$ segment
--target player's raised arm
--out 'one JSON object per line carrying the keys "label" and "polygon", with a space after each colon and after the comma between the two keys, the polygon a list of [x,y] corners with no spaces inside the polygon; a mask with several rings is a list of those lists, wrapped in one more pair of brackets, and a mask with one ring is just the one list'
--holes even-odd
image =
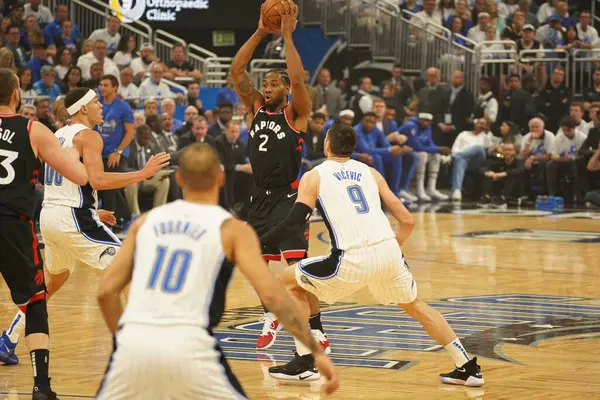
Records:
{"label": "player's raised arm", "polygon": [[414,218],[394,193],[390,189],[385,180],[378,171],[372,168],[370,169],[378,185],[381,199],[384,205],[398,222],[400,225],[396,231],[396,238],[400,244],[403,244],[406,239],[410,236],[414,226]]}
{"label": "player's raised arm", "polygon": [[230,71],[235,87],[236,93],[253,114],[264,104],[264,99],[261,93],[255,88],[250,75],[246,69],[256,49],[267,34],[275,32],[265,26],[262,20],[262,12],[263,6],[261,6],[261,16],[259,22],[258,28],[255,32],[244,44],[237,52],[232,62]]}
{"label": "player's raised arm", "polygon": [[320,183],[320,175],[316,170],[312,170],[303,175],[298,188],[298,196],[295,203],[287,216],[284,220],[260,237],[260,241],[262,246],[273,245],[277,245],[292,236],[296,234],[309,219],[316,204],[318,196],[318,190]]}
{"label": "player's raised arm", "polygon": [[97,297],[100,308],[108,328],[113,333],[118,332],[118,322],[123,312],[123,307],[120,300],[120,294],[128,283],[131,281],[137,232],[145,220],[145,216],[143,215],[135,221],[130,228],[122,247],[118,252],[113,262],[106,270],[101,280]]}
{"label": "player's raised arm", "polygon": [[[281,16],[282,23],[281,32],[283,36],[285,44],[285,55],[288,72],[291,81],[292,103],[294,113],[293,120],[309,117],[312,109],[312,105],[309,93],[304,80],[304,68],[299,54],[294,44],[292,34],[296,28],[298,15],[298,7],[294,4],[290,2],[284,2],[278,10]],[[302,129],[302,124],[298,124],[297,127]]]}
{"label": "player's raised arm", "polygon": [[289,332],[311,350],[321,374],[328,378],[324,388],[329,393],[335,391],[339,385],[338,374],[332,362],[324,353],[321,346],[314,339],[308,326],[308,314],[303,319],[296,303],[288,293],[286,289],[279,283],[269,270],[262,258],[258,240],[253,229],[245,223],[231,218],[223,224],[221,231],[223,246],[227,259],[235,263],[255,289],[264,305],[275,314]]}
{"label": "player's raised arm", "polygon": [[165,153],[160,153],[149,158],[145,166],[142,170],[125,173],[108,173],[104,171],[104,167],[101,156],[103,145],[102,139],[98,133],[91,130],[83,130],[75,137],[74,142],[82,151],[83,159],[89,175],[89,182],[93,189],[100,190],[116,189],[148,179],[161,169],[169,165],[170,156]]}
{"label": "player's raised arm", "polygon": [[60,174],[77,185],[84,186],[88,183],[88,175],[85,167],[79,160],[79,155],[75,149],[63,149],[54,134],[44,125],[38,122],[32,122],[30,137],[31,144],[35,154]]}

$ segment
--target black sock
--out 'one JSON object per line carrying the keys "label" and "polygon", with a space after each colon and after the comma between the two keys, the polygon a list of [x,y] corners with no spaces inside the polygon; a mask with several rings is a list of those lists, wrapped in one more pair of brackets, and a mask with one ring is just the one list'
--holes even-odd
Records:
{"label": "black sock", "polygon": [[309,323],[311,329],[322,331],[320,332],[325,333],[322,325],[321,318],[321,314],[320,312],[316,314],[309,317]]}
{"label": "black sock", "polygon": [[50,389],[50,384],[48,375],[49,367],[49,349],[38,349],[30,352],[33,369],[34,377],[34,381],[36,386],[46,389]]}

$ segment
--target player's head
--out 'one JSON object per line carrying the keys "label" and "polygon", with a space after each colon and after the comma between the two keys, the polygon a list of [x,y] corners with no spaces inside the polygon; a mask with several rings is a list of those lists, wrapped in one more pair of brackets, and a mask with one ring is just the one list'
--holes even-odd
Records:
{"label": "player's head", "polygon": [[357,145],[357,134],[351,125],[345,124],[340,121],[335,121],[327,132],[325,140],[325,155],[328,157],[350,157]]}
{"label": "player's head", "polygon": [[0,106],[6,106],[15,112],[19,109],[21,105],[20,86],[19,79],[15,73],[11,69],[5,68],[0,68],[0,81],[3,85],[0,85]]}
{"label": "player's head", "polygon": [[280,106],[282,107],[287,101],[290,91],[291,82],[288,73],[282,69],[273,69],[264,76],[262,84],[262,89],[265,102],[265,106],[267,110],[273,111]]}
{"label": "player's head", "polygon": [[99,101],[95,92],[88,88],[77,88],[70,91],[65,98],[65,106],[72,119],[84,124],[90,128],[103,122],[102,109],[102,105]]}
{"label": "player's head", "polygon": [[179,157],[179,168],[176,174],[176,180],[178,185],[182,188],[184,200],[191,194],[198,193],[206,193],[215,192],[215,201],[218,201],[218,191],[224,184],[225,178],[218,154],[213,148],[208,145],[200,143],[195,143],[185,148],[181,153]]}

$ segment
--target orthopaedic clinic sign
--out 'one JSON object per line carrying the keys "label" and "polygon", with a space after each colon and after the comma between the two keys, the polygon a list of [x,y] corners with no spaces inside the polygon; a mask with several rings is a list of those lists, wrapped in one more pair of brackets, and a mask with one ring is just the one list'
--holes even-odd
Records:
{"label": "orthopaedic clinic sign", "polygon": [[209,0],[110,0],[110,6],[115,10],[125,15],[127,17],[122,17],[117,14],[123,22],[130,22],[142,19],[144,16],[147,21],[175,22],[179,13],[188,10],[209,10]]}

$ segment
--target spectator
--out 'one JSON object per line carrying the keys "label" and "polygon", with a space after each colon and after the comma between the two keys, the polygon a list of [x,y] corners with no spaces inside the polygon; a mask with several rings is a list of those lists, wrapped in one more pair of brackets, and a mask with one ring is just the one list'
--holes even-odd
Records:
{"label": "spectator", "polygon": [[507,198],[520,198],[522,190],[522,180],[524,172],[524,168],[523,161],[516,157],[517,152],[514,143],[507,141],[501,147],[501,157],[490,160],[481,170],[483,176],[482,189],[483,195],[480,203],[485,206],[493,202],[496,206],[505,207]]}
{"label": "spectator", "polygon": [[543,50],[543,47],[539,41],[535,40],[535,28],[530,24],[528,24],[523,27],[522,37],[516,41],[517,53],[521,55],[519,64],[520,70],[518,73],[523,73],[536,74],[537,80],[539,82],[545,82],[545,66],[541,63],[535,63],[527,60],[527,58],[539,58],[541,54],[534,52],[527,52],[524,50]]}
{"label": "spectator", "polygon": [[[199,114],[203,114],[204,111],[202,102],[199,98],[200,94],[200,84],[195,81],[189,84],[187,88],[187,104],[196,108]],[[221,100],[222,102],[226,101]]]}
{"label": "spectator", "polygon": [[482,77],[479,84],[480,92],[476,103],[473,110],[473,118],[477,119],[486,117],[491,125],[495,126],[498,116],[499,106],[493,90],[494,80],[490,77]]}
{"label": "spectator", "polygon": [[90,78],[82,83],[82,86],[97,91],[98,87],[100,83],[100,80],[104,74],[103,65],[99,62],[95,62],[97,63],[92,64],[90,70]]}
{"label": "spectator", "polygon": [[313,104],[313,108],[321,108],[321,106],[325,106],[327,113],[331,115],[338,115],[343,107],[341,91],[331,83],[331,74],[329,70],[323,67],[318,73],[316,89],[313,93],[315,98],[311,98]]}
{"label": "spectator", "polygon": [[422,5],[418,4],[416,0],[407,0],[403,2],[402,1],[401,8],[403,10],[407,10],[410,14],[403,14],[403,18],[410,19],[411,17],[410,13],[411,14],[415,14],[419,12],[423,9]]}
{"label": "spectator", "polygon": [[84,40],[81,46],[81,55],[85,55],[91,53],[93,49],[94,45],[94,41],[87,39],[85,40]]}
{"label": "spectator", "polygon": [[202,80],[202,73],[192,65],[192,64],[185,60],[185,56],[186,54],[184,45],[180,43],[177,43],[173,45],[171,53],[171,60],[167,61],[167,66],[169,69],[169,73],[172,78],[192,78],[196,80]]}
{"label": "spectator", "polygon": [[65,47],[61,47],[57,53],[57,63],[54,68],[56,73],[57,78],[60,80],[64,80],[67,72],[71,66],[72,61],[72,57],[71,50]]}
{"label": "spectator", "polygon": [[225,170],[226,177],[224,190],[225,200],[227,207],[235,212],[239,217],[243,218],[246,216],[253,184],[252,175],[252,169],[245,156],[246,152],[245,143],[239,139],[240,133],[240,125],[239,121],[232,120],[227,123],[225,134],[216,138],[216,148],[220,156],[221,162]]}
{"label": "spectator", "polygon": [[121,70],[120,76],[121,82],[118,93],[123,99],[129,102],[135,103],[139,98],[139,90],[137,86],[133,83],[134,75],[132,70],[130,67],[126,67]]}
{"label": "spectator", "polygon": [[562,119],[560,123],[561,132],[556,135],[552,152],[552,157],[547,164],[547,170],[546,172],[548,191],[549,196],[555,196],[557,191],[558,177],[568,174],[572,175],[574,179],[574,191],[577,197],[581,196],[578,178],[576,159],[579,150],[586,139],[584,135],[576,129],[577,124],[573,117],[567,116]]}
{"label": "spectator", "polygon": [[557,3],[556,10],[556,14],[560,18],[560,22],[563,27],[566,28],[569,26],[573,25],[573,26],[577,23],[574,19],[569,17],[568,9],[568,5],[565,1],[561,1]]}
{"label": "spectator", "polygon": [[372,111],[376,114],[377,120],[376,127],[383,132],[386,137],[390,143],[394,143],[397,132],[398,127],[395,121],[390,120],[385,118],[386,110],[386,105],[384,100],[380,98],[375,98],[373,102],[373,107]]}
{"label": "spectator", "polygon": [[565,29],[560,23],[560,19],[557,15],[553,15],[548,19],[548,23],[542,26],[537,30],[536,35],[536,39],[543,44],[545,49],[554,49],[561,44],[562,40],[562,36]]}
{"label": "spectator", "polygon": [[437,6],[438,11],[441,16],[441,21],[445,21],[450,17],[454,15],[455,15],[455,7],[454,0],[440,0]]}
{"label": "spectator", "polygon": [[[318,99],[319,95],[317,88],[311,85],[311,72],[305,69],[304,72],[304,79],[307,90],[308,90],[310,99]],[[327,112],[322,108],[323,104],[317,103],[316,104],[311,102],[312,104],[312,110],[315,111],[319,110],[321,112],[326,114]]]}
{"label": "spectator", "polygon": [[[575,127],[576,131],[582,134],[586,138],[587,138],[589,131],[592,126],[583,120],[584,111],[583,110],[583,105],[580,103],[572,103],[570,107],[570,111],[569,115],[574,119],[576,125]],[[562,126],[556,134],[557,138],[562,132]]]}
{"label": "spectator", "polygon": [[584,104],[584,108],[589,111],[591,103],[600,102],[600,68],[598,68],[593,72],[592,79],[592,83],[590,88],[585,89],[583,98],[585,103]]}
{"label": "spectator", "polygon": [[114,61],[107,57],[107,46],[105,42],[101,40],[94,41],[93,51],[78,58],[77,66],[81,67],[83,79],[87,80],[91,79],[91,66],[96,63],[100,63],[103,67],[103,74],[112,75],[118,78],[120,75],[120,71]]}
{"label": "spectator", "polygon": [[393,91],[392,93],[393,99],[385,99],[385,93],[384,96],[385,101],[394,105],[397,111],[396,122],[399,124],[403,123],[404,117],[412,115],[406,106],[410,103],[410,101],[413,96],[413,89],[407,80],[403,76],[404,71],[400,64],[395,64],[392,68],[392,76],[390,80],[385,83],[393,84]]}
{"label": "spectator", "polygon": [[373,106],[373,99],[370,93],[372,90],[372,83],[371,78],[367,77],[360,77],[359,80],[359,89],[355,95],[351,98],[349,102],[349,106],[355,114],[354,121],[352,122],[361,121],[364,114],[371,111]]}
{"label": "spectator", "polygon": [[[21,31],[21,42],[23,46],[26,50],[31,50],[31,46],[34,44],[39,44],[39,33],[42,31],[39,25],[35,16],[31,15],[29,17],[25,18],[24,27]],[[33,38],[37,36],[38,43],[34,43]]]}
{"label": "spectator", "polygon": [[25,49],[21,46],[20,39],[20,31],[19,27],[15,25],[8,26],[7,34],[5,36],[6,40],[5,47],[12,51],[17,68],[21,68],[25,64],[27,59],[27,55]]}
{"label": "spectator", "polygon": [[[537,176],[545,188],[546,184],[546,174],[547,164],[551,157],[554,147],[555,137],[553,133],[545,129],[544,122],[541,118],[535,117],[529,123],[530,132],[523,137],[522,144],[522,149],[520,153],[520,158],[525,161],[526,180],[531,181],[532,175]],[[546,193],[544,187],[541,192]],[[527,184],[526,187],[531,187],[531,184]]]}
{"label": "spectator", "polygon": [[469,0],[469,7],[472,7],[471,18],[474,24],[476,24],[478,20],[478,15],[481,13],[486,11],[486,0]]}
{"label": "spectator", "polygon": [[27,4],[25,4],[24,9],[24,17],[26,18],[31,15],[35,17],[38,23],[45,25],[51,23],[54,19],[54,18],[49,8],[41,4],[41,0],[29,0]]}
{"label": "spectator", "polygon": [[146,78],[141,84],[139,88],[139,95],[141,99],[146,99],[152,97],[160,100],[164,98],[170,98],[175,97],[167,84],[163,82],[164,66],[159,63],[155,63],[152,67],[149,78]]}
{"label": "spectator", "polygon": [[189,106],[185,109],[184,116],[184,124],[179,128],[175,132],[175,136],[179,138],[190,131],[194,121],[198,118],[199,114],[197,108],[193,106]]}
{"label": "spectator", "polygon": [[462,201],[462,189],[465,172],[472,170],[479,170],[483,165],[486,159],[486,149],[492,145],[491,134],[489,131],[489,123],[486,118],[481,118],[475,122],[475,126],[473,131],[464,131],[459,134],[454,143],[451,151],[453,160],[452,181],[452,201]]}
{"label": "spectator", "polygon": [[38,82],[41,78],[41,70],[43,66],[48,65],[47,58],[47,47],[42,44],[37,45],[33,45],[32,53],[32,57],[26,65],[32,72],[32,76],[33,82]]}
{"label": "spectator", "polygon": [[10,49],[3,47],[4,48],[0,48],[0,67],[2,68],[6,68],[10,69],[15,73],[18,71],[15,62],[14,54],[13,53]]}
{"label": "spectator", "polygon": [[[417,194],[414,196],[408,192],[408,183],[412,175],[411,171],[407,174],[410,175],[400,193],[401,197],[414,201],[429,202],[433,198],[439,200],[447,200],[448,196],[440,192],[436,189],[441,160],[440,153],[446,155],[450,155],[450,149],[446,147],[439,147],[434,144],[432,137],[432,132],[431,128],[433,117],[430,113],[420,113],[418,117],[410,117],[406,123],[400,127],[400,133],[407,137],[407,143],[413,150],[410,154],[415,156],[416,176]],[[425,189],[425,175],[428,168],[428,173],[427,192]]]}
{"label": "spectator", "polygon": [[173,135],[173,116],[164,111],[161,117],[162,121],[162,131],[155,136],[161,145],[167,152],[171,153],[175,153],[177,149],[178,145],[178,138]]}
{"label": "spectator", "polygon": [[[588,162],[587,169],[592,172],[596,172],[600,171],[600,146],[595,152]],[[596,207],[600,207],[600,190],[589,191],[585,196],[585,200],[586,204],[596,205]]]}
{"label": "spectator", "polygon": [[176,106],[174,100],[170,98],[162,99],[161,106],[161,112],[169,114],[171,118],[172,122],[172,126],[170,132],[174,132],[177,129],[183,125],[183,121],[175,118]]}
{"label": "spectator", "polygon": [[591,25],[592,19],[591,12],[588,10],[582,10],[579,16],[579,21],[576,25],[581,48],[590,49],[596,47],[594,44],[598,42],[599,38],[598,31]]}
{"label": "spectator", "polygon": [[510,40],[516,42],[523,37],[523,29],[525,25],[525,14],[521,11],[517,11],[513,14],[512,23],[507,26],[502,32],[501,36],[503,40]]}
{"label": "spectator", "polygon": [[[356,153],[366,153],[372,155],[372,166],[385,177],[391,190],[400,198],[400,185],[410,180],[408,176],[414,169],[414,156],[410,156],[405,159],[401,156],[411,150],[397,145],[391,145],[387,140],[384,134],[376,127],[377,117],[375,113],[369,111],[364,114],[361,123],[354,127],[358,135]],[[402,174],[404,161],[408,164],[404,176]],[[413,165],[408,165],[410,161]]]}
{"label": "spectator", "polygon": [[476,43],[482,43],[486,38],[486,30],[490,22],[490,17],[489,13],[485,12],[481,12],[478,16],[478,24],[469,29],[467,36],[468,38]]}
{"label": "spectator", "polygon": [[565,71],[563,67],[559,66],[553,69],[550,80],[546,85],[544,89],[540,91],[536,100],[536,104],[535,109],[545,117],[547,121],[546,125],[548,130],[555,133],[558,129],[560,120],[569,113],[570,101],[570,94],[569,89],[564,85],[565,77]]}
{"label": "spectator", "polygon": [[70,116],[67,111],[64,104],[64,97],[55,101],[52,107],[51,119],[54,126],[57,130],[62,128],[70,123]]}
{"label": "spectator", "polygon": [[414,15],[416,19],[414,21],[418,27],[422,28],[426,28],[428,32],[433,33],[440,33],[439,27],[443,25],[442,16],[436,6],[436,0],[423,0],[423,10],[419,12]]}
{"label": "spectator", "polygon": [[121,35],[119,34],[119,30],[121,25],[121,21],[115,14],[108,19],[107,28],[94,30],[88,38],[96,42],[101,41],[106,44],[106,54],[111,55],[117,51],[117,47],[121,39]]}
{"label": "spectator", "polygon": [[137,45],[136,38],[132,35],[126,34],[121,36],[121,38],[117,46],[117,50],[113,57],[113,61],[116,63],[119,68],[129,66],[132,61],[136,56],[135,54]]}
{"label": "spectator", "polygon": [[242,131],[248,128],[247,127],[246,119],[248,119],[248,108],[243,102],[239,102],[234,105],[233,112],[233,116],[232,118],[240,121],[241,129]]}
{"label": "spectator", "polygon": [[76,41],[76,37],[74,37],[73,32],[73,22],[69,20],[66,20],[61,23],[61,29],[62,33],[61,36],[54,38],[55,44],[60,48],[64,47],[69,49],[73,55],[77,55],[78,49]]}
{"label": "spectator", "polygon": [[438,124],[444,121],[444,115],[447,111],[447,107],[443,100],[447,96],[448,86],[444,83],[440,83],[441,77],[440,69],[432,68],[427,69],[427,85],[418,91],[418,103],[417,107],[418,113],[429,113],[433,115],[433,122],[432,129],[434,141],[440,143],[441,135]]}
{"label": "spectator", "polygon": [[[168,177],[173,170],[166,169],[158,172],[151,178],[125,187],[125,195],[133,220],[141,214],[138,199],[139,192],[153,192],[154,196],[153,207],[157,207],[166,203],[168,198],[170,183]],[[131,158],[130,163],[131,169],[136,170],[142,170],[150,157],[163,152],[162,148],[152,137],[151,129],[146,125],[142,125],[137,129],[135,138],[130,145]]]}
{"label": "spectator", "polygon": [[306,159],[309,165],[309,170],[323,163],[326,159],[324,152],[324,143],[325,137],[324,126],[326,121],[326,117],[323,113],[315,112],[311,117],[308,124],[308,128],[306,134],[305,146],[306,152]]}
{"label": "spectator", "polygon": [[522,12],[524,14],[525,18],[525,24],[529,24],[536,28],[539,26],[539,22],[537,18],[536,14],[532,13],[530,10],[532,0],[518,0],[518,10]]}
{"label": "spectator", "polygon": [[472,124],[471,116],[474,109],[474,104],[473,95],[468,89],[464,87],[464,73],[461,71],[453,71],[450,91],[446,91],[442,99],[445,109],[443,122],[438,122],[438,127],[442,133],[439,143],[444,146],[451,147],[459,133],[471,128]]}
{"label": "spectator", "polygon": [[495,0],[491,1],[487,1],[487,11],[490,16],[490,20],[489,25],[494,26],[497,32],[503,32],[506,26],[506,19],[498,13],[498,5]]}
{"label": "spectator", "polygon": [[134,73],[136,78],[143,79],[146,74],[149,73],[156,62],[159,62],[158,58],[154,55],[154,49],[151,43],[143,43],[140,49],[140,57],[136,58],[131,62],[130,66]]}
{"label": "spectator", "polygon": [[[43,32],[45,43],[49,45],[55,43],[54,38],[61,37],[63,33],[61,28],[62,22],[69,19],[69,10],[67,4],[57,4],[55,7],[55,11],[54,15],[55,19],[44,28]],[[81,34],[78,25],[74,23],[72,25],[72,34],[71,39],[75,40],[74,39],[81,36]]]}
{"label": "spectator", "polygon": [[502,146],[506,143],[512,143],[518,152],[520,150],[523,137],[520,132],[520,128],[516,125],[510,121],[504,121],[500,126],[499,131],[500,135],[491,137],[492,146],[488,150],[488,156],[492,158],[502,158],[503,150]]}
{"label": "spectator", "polygon": [[449,29],[451,29],[454,23],[455,18],[460,18],[461,22],[461,30],[457,32],[466,37],[468,31],[473,25],[471,11],[468,9],[466,0],[456,0],[455,14],[454,16],[450,16],[445,20],[444,25]]}
{"label": "spectator", "polygon": [[30,68],[26,67],[20,69],[18,74],[20,81],[20,92],[21,98],[24,103],[32,103],[37,96],[38,95],[33,86],[32,72]]}
{"label": "spectator", "polygon": [[539,24],[545,24],[550,17],[553,16],[556,12],[556,5],[558,1],[556,0],[548,0],[546,3],[542,4],[538,10],[537,15],[537,17]]}
{"label": "spectator", "polygon": [[208,135],[214,138],[216,138],[225,132],[227,125],[232,118],[233,114],[233,104],[226,102],[218,106],[217,116],[216,121],[208,130]]}
{"label": "spectator", "polygon": [[504,2],[500,2],[498,5],[499,15],[503,17],[507,22],[508,24],[508,18],[514,14],[518,9],[518,7],[516,3],[516,0],[505,0]]}
{"label": "spectator", "polygon": [[23,104],[20,109],[19,114],[33,121],[37,121],[37,114],[35,106],[34,106],[30,104]]}
{"label": "spectator", "polygon": [[83,86],[83,83],[81,73],[81,69],[76,66],[71,66],[68,70],[66,74],[62,84],[64,93],[68,93],[70,91],[79,87]]}
{"label": "spectator", "polygon": [[22,27],[24,26],[24,6],[22,2],[17,1],[10,5],[9,10],[10,8],[10,16],[12,24]]}
{"label": "spectator", "polygon": [[138,127],[145,124],[146,117],[145,116],[143,111],[135,111],[134,114],[134,131],[137,131]]}
{"label": "spectator", "polygon": [[153,98],[148,98],[144,103],[144,114],[146,117],[150,115],[157,114],[158,114],[158,102]]}
{"label": "spectator", "polygon": [[285,59],[285,51],[284,40],[282,35],[278,33],[271,34],[271,39],[267,43],[265,47],[264,56],[265,59]]}
{"label": "spectator", "polygon": [[52,104],[58,96],[62,94],[60,87],[55,83],[56,73],[53,66],[47,65],[41,68],[42,79],[34,84],[33,89],[41,96],[48,96]]}
{"label": "spectator", "polygon": [[36,108],[36,112],[37,120],[44,125],[49,129],[54,132],[55,128],[51,121],[50,106],[49,99],[45,97],[39,97],[35,100],[34,104]]}
{"label": "spectator", "polygon": [[508,79],[508,90],[504,95],[503,105],[501,113],[504,120],[508,120],[513,122],[522,128],[526,127],[530,118],[534,115],[533,96],[529,93],[521,88],[521,81],[519,75],[511,75]]}
{"label": "spectator", "polygon": [[190,131],[181,136],[179,140],[178,151],[186,147],[191,144],[199,142],[204,143],[216,149],[216,143],[214,138],[207,135],[208,131],[208,123],[206,118],[202,116],[198,116],[192,123]]}
{"label": "spectator", "polygon": [[[167,150],[163,144],[164,143],[168,144],[168,148],[172,145],[167,138],[162,136],[163,128],[163,119],[157,114],[151,114],[146,117],[146,124],[150,127],[152,134],[153,140],[165,151]],[[165,139],[164,141],[161,139]]]}

